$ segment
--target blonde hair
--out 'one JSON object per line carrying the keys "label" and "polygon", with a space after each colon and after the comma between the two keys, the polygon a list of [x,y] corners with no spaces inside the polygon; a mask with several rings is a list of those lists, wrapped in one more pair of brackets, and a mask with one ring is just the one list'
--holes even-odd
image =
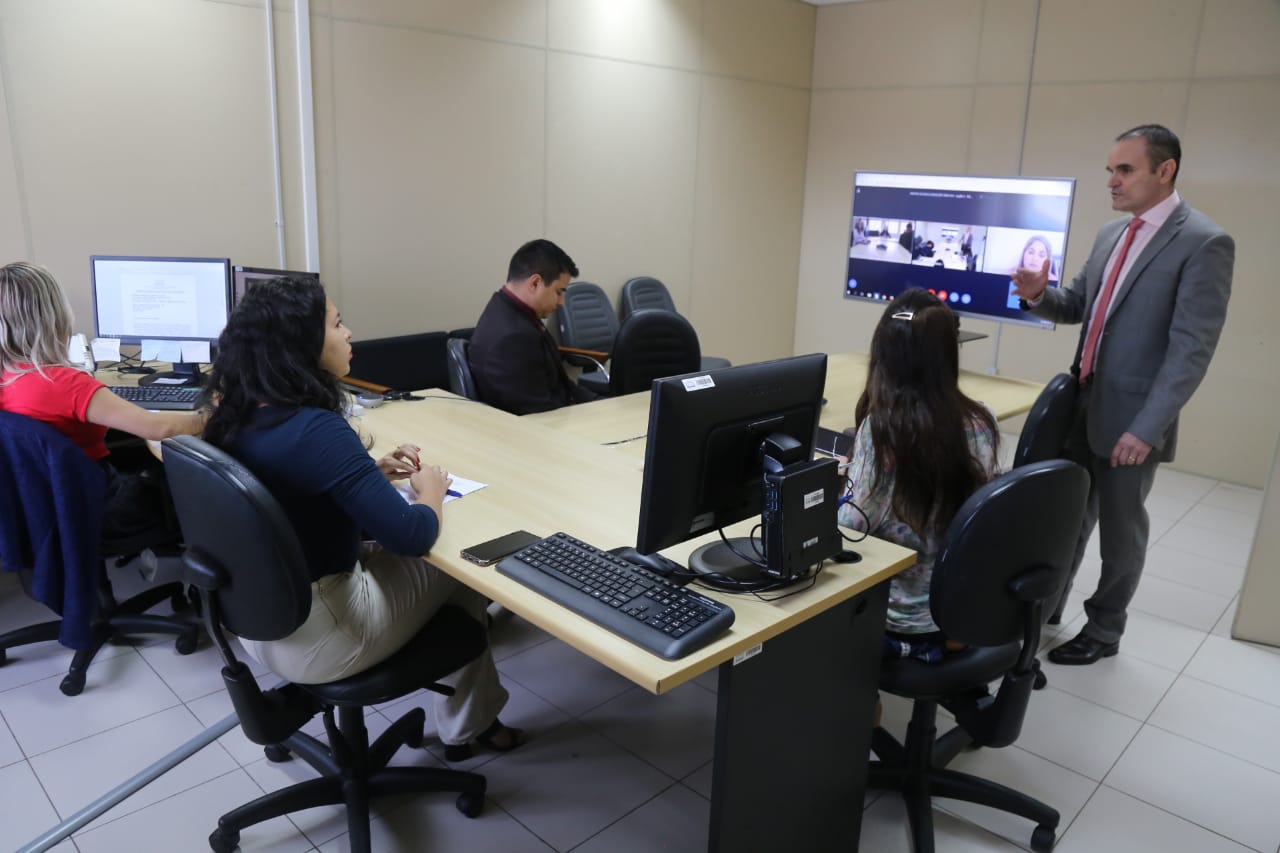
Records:
{"label": "blonde hair", "polygon": [[73,366],[68,359],[68,344],[73,328],[73,316],[65,295],[57,281],[47,269],[21,260],[0,268],[0,375],[11,374],[5,385],[18,375],[34,372],[44,375],[43,368],[57,366]]}

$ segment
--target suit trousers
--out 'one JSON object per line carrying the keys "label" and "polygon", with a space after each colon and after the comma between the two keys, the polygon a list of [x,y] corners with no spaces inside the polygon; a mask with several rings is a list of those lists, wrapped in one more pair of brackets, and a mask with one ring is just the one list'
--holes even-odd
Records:
{"label": "suit trousers", "polygon": [[1153,449],[1142,464],[1110,467],[1110,447],[1106,457],[1099,456],[1088,445],[1087,424],[1091,393],[1086,386],[1078,395],[1075,417],[1062,456],[1081,465],[1090,473],[1090,486],[1085,513],[1070,574],[1055,612],[1060,616],[1096,525],[1100,536],[1101,573],[1097,588],[1084,604],[1087,620],[1083,633],[1103,643],[1118,642],[1125,629],[1128,606],[1137,588],[1144,567],[1149,531],[1149,517],[1145,507],[1145,501],[1153,484],[1160,457],[1159,450]]}

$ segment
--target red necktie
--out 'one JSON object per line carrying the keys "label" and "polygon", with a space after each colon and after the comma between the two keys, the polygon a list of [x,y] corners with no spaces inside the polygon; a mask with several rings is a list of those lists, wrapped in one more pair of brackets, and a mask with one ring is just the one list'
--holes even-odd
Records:
{"label": "red necktie", "polygon": [[1102,329],[1105,324],[1110,301],[1116,287],[1130,247],[1137,231],[1144,222],[1135,216],[1128,225],[1127,232],[1115,263],[1099,296],[1091,324],[1088,330],[1083,350],[1080,375],[1080,382],[1085,382],[1092,374]]}

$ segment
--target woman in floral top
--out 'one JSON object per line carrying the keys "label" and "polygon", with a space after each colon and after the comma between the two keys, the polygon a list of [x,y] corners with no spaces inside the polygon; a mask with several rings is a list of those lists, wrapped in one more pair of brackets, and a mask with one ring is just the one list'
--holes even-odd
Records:
{"label": "woman in floral top", "polygon": [[918,563],[891,579],[885,648],[886,656],[912,656],[931,661],[941,658],[945,640],[931,616],[929,599],[932,568],[950,521],[967,498],[996,473],[998,435],[993,415],[985,406],[966,397],[958,387],[958,320],[946,304],[925,290],[911,289],[898,296],[886,309],[873,335],[866,385],[856,409],[857,433],[847,476],[850,501],[839,508],[839,523],[918,551]]}

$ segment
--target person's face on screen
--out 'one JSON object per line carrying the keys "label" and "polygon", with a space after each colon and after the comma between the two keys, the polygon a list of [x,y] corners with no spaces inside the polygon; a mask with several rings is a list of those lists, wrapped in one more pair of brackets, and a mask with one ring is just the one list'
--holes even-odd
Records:
{"label": "person's face on screen", "polygon": [[549,283],[539,278],[533,293],[531,306],[540,319],[546,319],[555,312],[556,308],[563,304],[564,294],[570,282],[570,277],[569,273],[564,273],[556,279]]}
{"label": "person's face on screen", "polygon": [[324,342],[320,359],[320,368],[340,379],[349,373],[352,353],[350,342],[352,335],[349,329],[343,324],[338,310],[331,300],[327,300]]}
{"label": "person's face on screen", "polygon": [[1173,161],[1169,160],[1161,164],[1152,164],[1147,154],[1145,141],[1140,138],[1128,138],[1115,143],[1111,149],[1107,169],[1110,174],[1107,185],[1111,194],[1113,209],[1139,216],[1170,195],[1175,168]]}
{"label": "person's face on screen", "polygon": [[1045,261],[1049,258],[1049,253],[1047,245],[1042,240],[1033,240],[1025,247],[1021,262],[1021,267],[1037,271],[1042,269]]}

